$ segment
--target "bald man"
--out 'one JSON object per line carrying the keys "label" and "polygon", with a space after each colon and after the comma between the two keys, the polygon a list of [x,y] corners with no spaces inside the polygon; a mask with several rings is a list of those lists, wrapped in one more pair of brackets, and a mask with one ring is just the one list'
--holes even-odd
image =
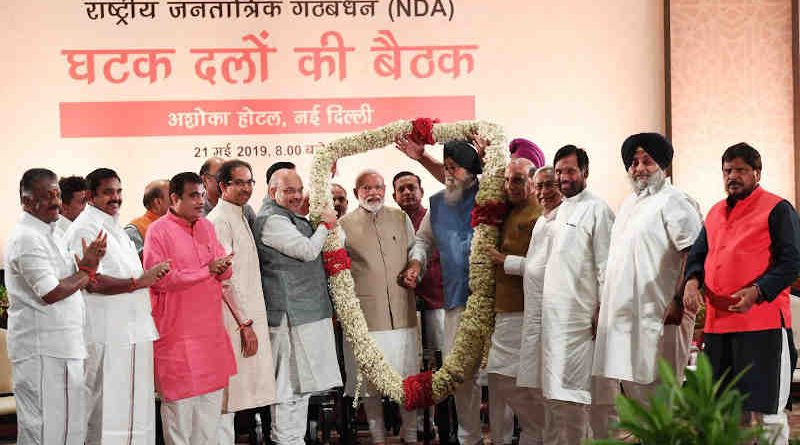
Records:
{"label": "bald man", "polygon": [[513,416],[511,410],[518,415],[522,429],[520,443],[541,443],[541,430],[544,425],[544,407],[540,403],[537,407],[528,392],[518,390],[516,383],[523,324],[524,296],[522,276],[506,274],[503,265],[508,254],[524,258],[530,244],[533,227],[543,210],[533,192],[531,172],[536,167],[528,158],[513,158],[507,166],[504,177],[504,189],[511,209],[505,220],[501,231],[499,249],[492,249],[489,254],[496,265],[495,309],[496,313],[495,326],[491,341],[487,368],[489,388],[491,436],[494,444],[510,444],[513,431]]}
{"label": "bald man", "polygon": [[132,220],[129,224],[124,227],[124,231],[133,242],[141,259],[143,249],[145,236],[150,224],[165,214],[168,210],[170,205],[169,194],[169,180],[160,179],[150,182],[145,188],[142,202],[146,210],[145,214]]}
{"label": "bald man", "polygon": [[342,385],[335,344],[332,320],[332,310],[321,252],[327,234],[337,226],[337,217],[332,209],[322,213],[322,223],[314,230],[306,218],[299,215],[303,201],[303,182],[294,170],[282,169],[275,172],[270,179],[268,193],[257,216],[254,229],[261,271],[261,281],[267,307],[274,367],[276,374],[276,393],[277,404],[272,406],[272,441],[279,445],[303,445],[306,428],[308,402],[311,395]]}
{"label": "bald man", "polygon": [[331,183],[331,193],[333,200],[333,205],[336,212],[338,218],[342,218],[347,212],[348,206],[348,199],[346,190],[341,185],[336,183]]}
{"label": "bald man", "polygon": [[220,197],[220,192],[216,176],[219,169],[224,162],[224,159],[220,157],[212,157],[205,160],[198,173],[202,180],[206,193],[204,202],[203,215],[206,216],[216,205]]}

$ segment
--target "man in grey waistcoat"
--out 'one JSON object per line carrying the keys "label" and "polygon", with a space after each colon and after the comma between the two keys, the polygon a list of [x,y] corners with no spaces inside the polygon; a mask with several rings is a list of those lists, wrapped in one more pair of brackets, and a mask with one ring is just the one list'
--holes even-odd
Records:
{"label": "man in grey waistcoat", "polygon": [[321,253],[327,233],[337,225],[336,213],[332,210],[323,211],[322,223],[314,230],[306,219],[298,215],[303,199],[303,182],[295,170],[283,169],[274,173],[269,181],[268,194],[256,218],[254,229],[261,269],[262,285],[267,307],[274,366],[276,377],[276,405],[272,405],[272,440],[279,445],[304,445],[309,397],[315,393],[343,385],[337,359],[332,320],[332,311]]}

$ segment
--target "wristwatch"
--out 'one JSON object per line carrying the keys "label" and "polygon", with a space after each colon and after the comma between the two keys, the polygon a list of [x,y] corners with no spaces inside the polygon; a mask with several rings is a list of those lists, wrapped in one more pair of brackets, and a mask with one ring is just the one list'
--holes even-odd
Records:
{"label": "wristwatch", "polygon": [[240,330],[244,328],[245,327],[249,327],[253,324],[253,320],[251,319],[247,319],[239,324],[239,328]]}

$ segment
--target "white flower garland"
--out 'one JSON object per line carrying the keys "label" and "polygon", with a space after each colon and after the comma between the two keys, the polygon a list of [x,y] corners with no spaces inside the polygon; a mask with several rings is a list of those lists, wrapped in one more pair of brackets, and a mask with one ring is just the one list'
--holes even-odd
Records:
{"label": "white flower garland", "polygon": [[[457,331],[452,352],[447,357],[442,367],[433,376],[431,387],[433,400],[440,401],[471,376],[479,366],[494,326],[494,268],[487,254],[488,248],[496,246],[499,232],[496,226],[480,224],[475,227],[471,246],[469,284],[472,291]],[[361,374],[381,393],[402,404],[405,398],[403,380],[399,373],[388,364],[381,351],[369,335],[366,321],[355,293],[354,283],[350,270],[346,269],[329,277],[329,287],[334,306],[346,337],[350,343]],[[391,145],[397,137],[407,135],[412,129],[411,121],[398,121],[377,129],[338,139],[315,152],[311,175],[310,212],[312,221],[318,222],[323,209],[332,207],[332,197],[330,191],[330,173],[335,162],[341,158]],[[468,139],[477,134],[490,142],[485,153],[483,170],[475,205],[504,201],[503,174],[506,163],[504,133],[499,125],[481,121],[464,121],[451,124],[434,124],[433,134],[437,143]],[[334,252],[345,247],[337,232],[332,230],[326,239],[322,252]]]}

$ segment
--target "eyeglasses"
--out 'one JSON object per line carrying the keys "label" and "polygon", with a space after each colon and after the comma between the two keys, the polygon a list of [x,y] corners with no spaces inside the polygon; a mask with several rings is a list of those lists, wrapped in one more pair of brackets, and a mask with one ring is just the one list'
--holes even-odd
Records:
{"label": "eyeglasses", "polygon": [[251,186],[251,187],[255,185],[256,181],[251,179],[252,180],[240,180],[236,179],[238,180],[232,180],[228,182],[228,185],[233,185],[238,187]]}
{"label": "eyeglasses", "polygon": [[557,182],[553,181],[545,181],[547,182],[535,183],[534,185],[534,189],[538,191],[555,188],[557,186]]}

